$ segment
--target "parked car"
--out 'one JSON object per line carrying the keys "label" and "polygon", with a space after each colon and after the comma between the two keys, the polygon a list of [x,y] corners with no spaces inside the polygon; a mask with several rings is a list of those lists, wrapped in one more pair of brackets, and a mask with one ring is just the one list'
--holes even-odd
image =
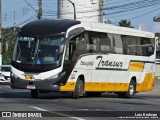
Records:
{"label": "parked car", "polygon": [[0,82],[10,82],[10,65],[1,65],[0,68]]}

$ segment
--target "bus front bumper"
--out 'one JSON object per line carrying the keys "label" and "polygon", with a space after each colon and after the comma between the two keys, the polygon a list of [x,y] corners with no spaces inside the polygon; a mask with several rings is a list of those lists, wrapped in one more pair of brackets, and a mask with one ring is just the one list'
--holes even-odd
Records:
{"label": "bus front bumper", "polygon": [[26,80],[18,78],[15,78],[13,75],[11,78],[11,88],[14,89],[27,89],[31,90],[33,89],[41,91],[48,91],[59,92],[60,90],[60,85],[57,85],[56,82],[61,78],[57,78],[49,80]]}

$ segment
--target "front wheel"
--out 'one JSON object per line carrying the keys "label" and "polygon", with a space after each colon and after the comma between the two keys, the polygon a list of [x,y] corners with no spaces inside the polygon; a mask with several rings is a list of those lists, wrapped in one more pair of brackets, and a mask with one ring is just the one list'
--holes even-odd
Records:
{"label": "front wheel", "polygon": [[76,99],[77,99],[81,96],[83,96],[84,88],[84,82],[83,81],[78,79],[76,83],[75,89],[72,94],[73,98]]}

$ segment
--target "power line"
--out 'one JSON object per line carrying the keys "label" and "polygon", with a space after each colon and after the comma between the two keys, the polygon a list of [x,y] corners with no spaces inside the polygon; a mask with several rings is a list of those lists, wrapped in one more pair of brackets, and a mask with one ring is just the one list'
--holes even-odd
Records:
{"label": "power line", "polygon": [[[139,9],[146,7],[148,7],[159,4],[160,3],[159,0],[140,0],[142,1],[138,1],[124,4],[120,5],[113,6],[109,7],[102,8],[105,12],[105,10],[109,11],[113,11],[113,12],[106,13],[105,15],[116,14],[117,14],[130,11]],[[2,20],[4,21],[11,20],[13,19],[16,19],[24,15],[26,15],[29,10],[28,11],[28,6],[27,8],[23,7],[23,10],[22,8],[19,14],[17,11],[14,11],[9,14],[5,13],[2,18],[6,18]],[[87,10],[83,11],[84,10],[78,11],[77,10],[77,14],[79,14],[88,13],[86,12],[91,13],[97,11],[99,11],[99,9],[95,9],[91,10]],[[43,9],[43,13],[49,15],[49,16],[54,15],[52,14],[58,12],[56,11],[52,11],[53,13],[50,12],[46,10],[45,12]],[[72,12],[66,12],[64,13],[60,15],[66,15],[73,14]],[[120,1],[118,2],[113,2],[115,3],[119,3]],[[123,1],[125,0],[121,1],[121,2],[125,2]],[[117,11],[114,11],[115,9]],[[36,11],[35,8],[34,10]],[[121,9],[123,10],[120,10]]]}
{"label": "power line", "polygon": [[[99,9],[87,10],[83,11],[83,9],[81,10],[82,9],[78,9],[82,11],[77,11],[77,14],[89,13],[87,16],[82,16],[84,17],[88,17],[101,16],[105,16],[118,14],[125,13],[133,11],[138,11],[136,10],[152,7],[160,4],[160,1],[158,0],[139,0],[137,1],[131,2],[123,4],[111,6],[109,8],[108,6],[103,8],[104,12],[106,10],[107,12],[105,14],[101,15],[95,14],[97,15],[91,15],[90,13],[95,13],[93,12],[99,11]],[[22,13],[28,13],[29,10],[25,9],[25,12],[22,12],[22,10],[19,14],[15,11],[16,14],[13,13],[15,12],[13,12],[9,14],[3,14],[4,18],[6,17],[6,21],[9,20],[13,20],[13,18],[17,19],[22,16],[23,16]],[[50,11],[47,7],[47,9],[43,9],[43,16],[45,17],[49,16],[48,17],[52,16],[52,17],[57,15],[57,11],[51,10]],[[60,14],[62,15],[66,15],[73,14],[73,13],[69,11],[67,12]],[[112,3],[117,3],[117,4],[121,2],[122,3],[125,1],[123,0],[118,2],[114,2]],[[44,3],[46,4],[42,6],[44,6],[48,4],[49,5],[51,4],[47,3]],[[54,5],[57,3],[52,3],[52,5]],[[84,3],[82,6],[87,4]],[[79,6],[81,6],[80,4],[79,2]],[[33,17],[32,20],[34,19]],[[130,1],[132,0],[128,0]],[[30,19],[31,21],[31,18]]]}
{"label": "power line", "polygon": [[158,10],[160,10],[160,8],[156,9],[155,9],[151,11],[145,13],[135,17],[130,18],[129,20],[132,20],[143,16],[149,14]]}
{"label": "power line", "polygon": [[[152,10],[148,12],[142,14],[128,19],[129,20],[137,19],[138,18],[143,16],[154,12],[160,10],[160,8],[159,8]],[[120,22],[114,22],[116,23],[112,23],[115,24]]]}

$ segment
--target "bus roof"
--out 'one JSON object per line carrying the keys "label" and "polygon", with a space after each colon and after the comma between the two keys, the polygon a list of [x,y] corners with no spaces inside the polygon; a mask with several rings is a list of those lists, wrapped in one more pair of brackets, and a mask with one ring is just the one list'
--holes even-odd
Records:
{"label": "bus roof", "polygon": [[140,30],[134,28],[130,28],[126,27],[117,26],[110,24],[103,23],[89,22],[81,21],[81,24],[75,25],[68,29],[67,33],[68,33],[74,29],[79,28],[83,28],[87,31],[100,32],[105,33],[109,33],[122,35],[135,36],[140,37],[153,38],[155,37],[154,33],[149,32]]}
{"label": "bus roof", "polygon": [[69,19],[63,20],[58,19],[56,20],[43,19],[41,20],[37,20],[30,22],[22,27],[20,32],[18,33],[23,36],[39,37],[47,37],[52,36],[56,34],[59,34],[63,32],[66,32],[68,28],[77,24],[78,24],[82,23],[80,21],[72,20],[67,20]]}
{"label": "bus roof", "polygon": [[98,32],[109,33],[125,35],[136,36],[142,37],[153,38],[155,37],[153,33],[149,32],[147,32],[139,30],[132,28],[123,27],[111,25],[111,24],[100,23],[96,23],[84,22],[76,20],[62,19],[64,20],[59,19],[53,20],[45,19],[41,19],[43,20],[36,20],[31,22],[27,24],[22,27],[20,32],[18,33],[23,36],[38,37],[47,37],[55,35],[66,32],[68,32],[76,28],[80,28],[79,27],[83,28],[88,31],[93,31]]}
{"label": "bus roof", "polygon": [[90,29],[93,31],[103,32],[116,34],[127,35],[134,36],[145,37],[150,38],[154,38],[155,36],[153,33],[140,30],[133,28],[123,27],[119,26],[115,26],[111,24],[97,23],[90,23],[92,28]]}

